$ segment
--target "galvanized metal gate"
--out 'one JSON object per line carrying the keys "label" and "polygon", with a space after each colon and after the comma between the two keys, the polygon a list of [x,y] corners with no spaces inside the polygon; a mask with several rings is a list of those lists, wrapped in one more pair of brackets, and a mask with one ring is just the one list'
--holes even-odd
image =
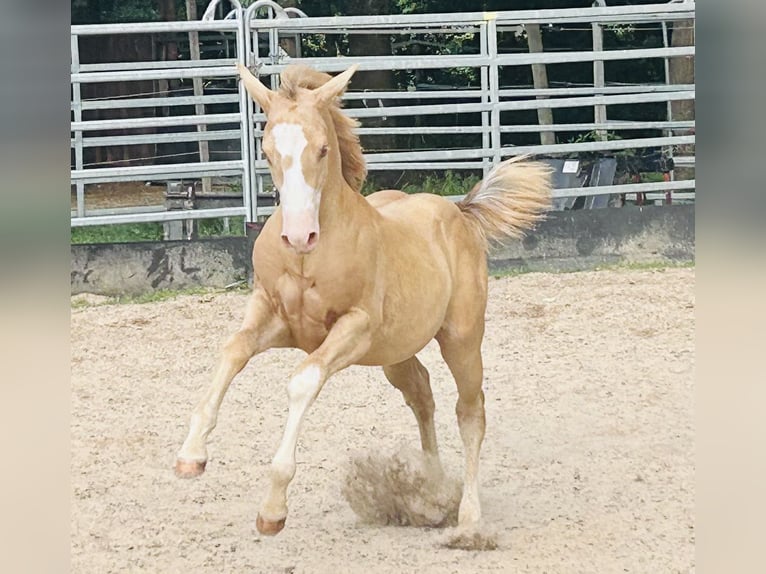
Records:
{"label": "galvanized metal gate", "polygon": [[[327,72],[340,72],[356,62],[362,70],[419,70],[468,67],[479,69],[479,86],[423,90],[417,85],[406,91],[358,91],[350,90],[345,99],[366,104],[346,110],[363,122],[359,132],[363,136],[403,133],[434,134],[473,134],[472,145],[366,154],[369,170],[486,169],[508,156],[530,153],[562,158],[586,152],[612,153],[616,150],[661,148],[671,155],[674,147],[694,144],[694,121],[672,119],[670,102],[695,99],[695,84],[665,84],[604,85],[604,63],[649,58],[693,58],[695,46],[669,47],[667,25],[695,19],[695,3],[690,0],[639,6],[607,7],[599,0],[592,8],[474,13],[309,18],[298,9],[283,9],[269,0],[261,0],[244,9],[237,0],[230,0],[231,10],[224,13],[220,0],[212,0],[200,21],[72,26],[72,183],[76,191],[76,206],[71,216],[72,226],[241,216],[252,222],[272,211],[258,202],[268,191],[268,170],[259,145],[265,117],[250,100],[241,85],[231,93],[175,97],[167,93],[101,100],[83,99],[81,89],[88,83],[199,78],[236,81],[235,62],[243,62],[274,88],[278,87],[278,74],[291,62],[302,62]],[[108,182],[186,180],[211,176],[237,178],[241,183],[242,206],[168,211],[160,205],[111,210],[87,209],[85,185]],[[229,50],[212,58],[153,62],[80,63],[79,39],[91,35],[158,34],[214,31]],[[478,53],[434,55],[427,57],[404,55],[332,57],[304,57],[300,50],[303,36],[315,34],[387,34],[394,38],[427,32],[434,37],[471,33],[479,37]],[[183,141],[237,142],[236,158],[175,163],[155,157],[152,165],[108,167],[84,164],[84,150],[92,147]],[[591,51],[503,53],[498,49],[498,34],[537,25],[579,24],[592,28],[594,43]],[[593,62],[593,86],[526,88],[500,86],[499,71],[502,67]],[[648,25],[663,26],[664,47],[616,50],[603,50],[602,30],[619,25]],[[671,181],[557,189],[556,198],[633,193],[665,194],[694,189],[695,180]],[[594,122],[561,125],[519,124],[511,120],[512,111],[588,107],[594,110]],[[630,122],[608,119],[607,109],[613,105],[666,102],[669,116],[661,121]],[[506,145],[502,140],[510,134],[577,131],[586,129],[598,135],[595,140],[541,145]],[[82,117],[95,110],[139,109],[196,105],[195,114],[103,120]],[[368,126],[369,120],[408,116],[434,117],[447,114],[478,119],[453,126],[391,127],[382,122]],[[636,129],[660,131],[659,136],[606,139],[606,131],[629,133]],[[158,128],[158,134],[96,135],[100,130]],[[293,54],[282,49],[281,42],[292,38]],[[238,112],[216,111],[221,105],[236,105]],[[178,132],[188,126],[207,126],[205,130]]]}

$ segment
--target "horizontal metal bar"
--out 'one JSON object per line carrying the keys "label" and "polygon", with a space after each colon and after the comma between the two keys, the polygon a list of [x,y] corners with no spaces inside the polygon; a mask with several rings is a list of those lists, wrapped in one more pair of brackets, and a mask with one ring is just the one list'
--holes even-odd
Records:
{"label": "horizontal metal bar", "polygon": [[331,72],[337,72],[342,71],[357,63],[360,71],[383,70],[394,70],[435,69],[457,67],[477,67],[490,65],[491,61],[488,56],[476,55],[431,55],[427,57],[417,56],[388,56],[380,57],[346,56],[342,58],[330,57],[292,58],[279,64],[273,64],[267,59],[262,60],[263,65],[259,71],[260,75],[266,75],[280,73],[290,64],[298,63],[310,66],[320,71]]}
{"label": "horizontal metal bar", "polygon": [[480,67],[495,64],[502,66],[516,66],[538,64],[554,64],[580,62],[609,61],[655,58],[694,56],[695,47],[685,47],[613,50],[609,51],[544,52],[512,54],[501,54],[493,58],[481,55],[430,55],[426,58],[419,56],[395,56],[375,57],[351,56],[340,58],[333,57],[293,58],[283,63],[273,64],[264,59],[260,75],[281,73],[287,65],[294,63],[304,64],[326,72],[338,72],[356,64],[360,71],[430,69],[462,67]]}
{"label": "horizontal metal bar", "polygon": [[691,167],[695,166],[696,162],[696,156],[674,156],[673,159],[675,166],[682,167]]}
{"label": "horizontal metal bar", "polygon": [[490,149],[457,149],[453,150],[437,150],[397,152],[365,154],[365,159],[369,165],[381,162],[393,162],[397,160],[408,160],[414,162],[434,160],[439,160],[448,161],[454,159],[464,159],[487,158],[491,157],[494,152]]}
{"label": "horizontal metal bar", "polygon": [[437,127],[417,126],[412,127],[390,128],[386,127],[370,128],[358,128],[353,131],[359,135],[416,135],[439,134],[469,134],[474,133],[478,134],[483,133],[484,129],[480,126],[443,126]]}
{"label": "horizontal metal bar", "polygon": [[350,91],[345,93],[342,98],[344,101],[377,100],[381,99],[386,100],[429,99],[446,98],[480,98],[482,94],[479,89],[466,89],[464,90],[423,90],[401,91],[368,91],[358,92]]}
{"label": "horizontal metal bar", "polygon": [[[84,217],[91,217],[130,214],[141,213],[155,213],[167,211],[167,207],[163,204],[160,205],[151,205],[135,206],[110,208],[90,209],[86,209],[85,212]],[[70,212],[70,218],[77,217],[77,211],[73,208]]]}
{"label": "horizontal metal bar", "polygon": [[503,54],[497,55],[495,62],[501,66],[512,66],[538,64],[555,64],[581,62],[610,61],[695,56],[695,46],[684,46],[682,47],[635,49],[619,49],[604,51],[574,51]]}
{"label": "horizontal metal bar", "polygon": [[[501,149],[504,155],[518,155],[526,153],[533,153],[537,155],[548,154],[593,151],[610,151],[622,149],[657,147],[694,143],[694,136],[668,136],[670,137],[642,138],[562,144],[505,147]],[[381,162],[394,162],[398,160],[406,160],[415,163],[423,161],[486,158],[492,157],[494,152],[490,149],[464,149],[447,150],[415,150],[404,152],[381,153],[365,154],[365,159],[369,165]]]}
{"label": "horizontal metal bar", "polygon": [[[201,104],[207,105],[218,104],[238,103],[239,97],[237,93],[228,94],[193,96],[146,98],[141,97],[103,100],[85,100],[81,102],[80,109],[84,111],[91,110],[118,109],[162,107],[168,107]],[[74,103],[70,107],[74,110]]]}
{"label": "horizontal metal bar", "polygon": [[[696,200],[696,192],[692,191],[693,192],[672,192],[672,197],[673,201],[678,200]],[[665,193],[646,193],[645,197],[648,200],[665,200]],[[626,196],[630,195],[635,196],[635,194],[626,194]],[[626,199],[630,199],[628,196]]]}
{"label": "horizontal metal bar", "polygon": [[[433,34],[448,34],[452,35],[469,33],[476,34],[480,32],[482,24],[477,23],[472,25],[465,25],[451,24],[443,25],[439,24],[401,27],[381,26],[373,26],[363,27],[359,26],[349,27],[344,27],[341,31],[335,32],[350,35],[380,35],[384,34],[393,36],[400,35]],[[288,32],[277,28],[279,38],[292,37],[311,34],[325,34],[334,32],[324,27],[317,27],[316,29],[308,27]]]}
{"label": "horizontal metal bar", "polygon": [[656,182],[645,183],[625,184],[607,186],[600,186],[573,188],[568,188],[554,189],[551,194],[554,199],[558,198],[628,193],[669,191],[681,189],[695,189],[696,185],[695,180],[686,180],[682,181]]}
{"label": "horizontal metal bar", "polygon": [[111,129],[133,129],[151,127],[174,127],[179,126],[241,123],[241,113],[222,113],[218,114],[192,115],[117,119],[111,120],[97,120],[77,122],[71,122],[71,131],[78,132],[97,131]]}
{"label": "horizontal metal bar", "polygon": [[[505,66],[622,60],[693,56],[695,47],[680,47],[604,51],[550,52],[511,54],[500,54],[493,59],[480,55],[432,55],[427,58],[419,56],[351,57],[337,58],[333,57],[293,58],[283,64],[271,64],[266,59],[260,71],[261,75],[280,73],[289,64],[297,63],[309,65],[320,71],[330,72],[343,70],[356,63],[362,71],[376,70],[431,69],[459,67],[479,67],[494,64]],[[236,77],[237,73],[235,66],[211,66],[203,68],[178,68],[112,71],[106,72],[76,72],[71,74],[71,81],[78,83],[114,82],[165,79],[176,79],[226,77]]]}
{"label": "horizontal metal bar", "polygon": [[501,24],[584,22],[591,23],[616,19],[622,21],[631,22],[631,18],[645,18],[652,16],[669,20],[694,18],[695,10],[693,5],[659,3],[650,5],[642,5],[563,9],[535,10],[430,14],[319,17],[311,18],[278,19],[258,21],[257,27],[264,30],[274,28],[294,30],[311,27],[338,29],[335,33],[342,33],[342,29],[367,26],[373,27],[399,27],[405,25],[437,25],[452,24],[459,25],[480,24],[492,19]]}
{"label": "horizontal metal bar", "polygon": [[96,225],[136,223],[161,222],[194,219],[200,219],[243,216],[247,214],[244,207],[230,207],[226,208],[215,208],[200,210],[175,210],[156,213],[141,213],[85,217],[71,218],[71,226],[76,227]]}
{"label": "horizontal metal bar", "polygon": [[[450,25],[463,27],[482,24],[490,19],[496,20],[498,26],[531,23],[546,23],[583,22],[587,23],[615,21],[633,23],[633,18],[671,21],[696,17],[694,3],[658,3],[647,5],[621,6],[546,10],[529,10],[489,12],[361,16],[352,16],[259,20],[249,25],[261,31],[273,28],[297,31],[303,28],[357,28],[367,26],[378,28],[410,26],[420,24],[428,27]],[[236,19],[189,21],[75,25],[70,25],[70,34],[77,36],[135,34],[155,34],[168,32],[213,31],[231,32],[237,30],[239,23]]]}
{"label": "horizontal metal bar", "polygon": [[[636,121],[620,121],[616,120],[603,123],[583,123],[561,124],[524,124],[505,126],[500,127],[501,133],[535,133],[544,131],[565,132],[605,130],[617,131],[634,130],[647,130],[654,129],[658,130],[671,129],[681,130],[692,129],[695,125],[695,121],[648,121],[644,122]],[[354,131],[359,135],[375,136],[389,135],[421,135],[444,134],[482,134],[486,130],[481,126],[413,126],[397,128],[382,127],[358,128]]]}
{"label": "horizontal metal bar", "polygon": [[344,110],[345,115],[355,118],[375,118],[383,116],[411,116],[452,114],[461,113],[476,113],[484,111],[490,111],[493,106],[489,103],[466,103],[464,104],[440,104],[416,106],[397,106],[381,108],[380,107],[368,108],[352,108]]}
{"label": "horizontal metal bar", "polygon": [[630,130],[665,129],[676,129],[680,130],[693,128],[695,125],[695,121],[677,121],[673,122],[659,121],[654,122],[650,121],[645,122],[635,121],[615,121],[603,123],[555,124],[525,124],[506,126],[500,128],[501,133],[533,133],[545,131],[561,132],[584,131],[607,130],[615,131]]}
{"label": "horizontal metal bar", "polygon": [[197,163],[184,163],[161,165],[154,165],[71,170],[70,177],[72,182],[94,183],[122,181],[138,181],[146,179],[160,180],[194,176],[237,175],[243,171],[243,160],[229,160],[224,161]]}
{"label": "horizontal metal bar", "polygon": [[391,162],[371,163],[367,165],[368,171],[431,171],[435,170],[482,169],[486,164],[481,161],[451,161],[447,162]]}
{"label": "horizontal metal bar", "polygon": [[[238,140],[241,136],[241,130],[214,130],[201,132],[197,131],[179,132],[159,134],[146,134],[115,136],[93,137],[84,138],[82,144],[84,148],[88,148],[104,146],[131,145],[185,142]],[[73,137],[70,141],[71,146],[75,147],[75,140]]]}
{"label": "horizontal metal bar", "polygon": [[[585,97],[502,102],[495,107],[503,111],[534,109],[541,107],[559,108],[572,107],[590,107],[594,105],[613,105],[670,101],[695,99],[695,91],[669,91],[654,93],[612,95]],[[117,120],[103,120],[72,123],[72,131],[82,130],[113,129],[131,127],[148,127],[152,125],[194,125],[198,123],[225,123],[238,121],[239,114],[216,114],[193,116],[175,116],[160,118],[132,118]],[[410,105],[403,106],[352,108],[344,110],[349,117],[362,118],[386,116],[431,115],[437,114],[474,113],[489,111],[494,107],[491,103],[466,103],[464,104],[437,104],[416,106]],[[257,114],[255,120],[261,122],[265,120],[264,114]],[[194,118],[210,118],[210,120],[198,121]]]}
{"label": "horizontal metal bar", "polygon": [[76,83],[126,82],[135,81],[166,79],[216,78],[222,78],[239,76],[235,66],[218,67],[194,68],[189,69],[181,68],[127,71],[74,73],[70,74],[71,82]]}
{"label": "horizontal metal bar", "polygon": [[[603,186],[583,187],[554,189],[551,194],[553,199],[611,194],[619,194],[659,192],[670,191],[682,189],[695,189],[696,185],[695,180],[684,180],[686,181],[664,182],[655,182],[628,184],[621,184],[609,186]],[[455,202],[461,201],[467,196],[465,194],[459,195],[444,196],[449,200]]]}
{"label": "horizontal metal bar", "polygon": [[144,70],[175,69],[235,66],[237,60],[234,58],[221,58],[219,59],[175,60],[161,60],[86,64],[79,64],[79,71],[84,73],[121,71]]}
{"label": "horizontal metal bar", "polygon": [[194,20],[190,21],[148,22],[102,24],[70,25],[70,35],[77,36],[108,35],[135,34],[155,34],[169,32],[215,31],[236,31],[240,25],[237,20],[217,20],[211,21]]}
{"label": "horizontal metal bar", "polygon": [[602,151],[611,151],[623,149],[638,149],[652,147],[661,147],[675,145],[694,144],[695,136],[672,136],[668,137],[627,139],[603,141],[545,145],[513,146],[501,147],[500,152],[501,156],[512,156],[528,154],[542,155]]}
{"label": "horizontal metal bar", "polygon": [[613,86],[609,85],[602,87],[589,86],[539,89],[532,88],[508,89],[501,89],[497,91],[501,98],[526,97],[545,97],[576,96],[626,94],[690,91],[695,90],[695,84],[643,84],[645,85]]}
{"label": "horizontal metal bar", "polygon": [[695,99],[695,91],[613,95],[580,97],[572,98],[524,100],[507,101],[498,103],[496,108],[502,111],[523,110],[534,110],[542,107],[547,108],[590,107],[597,105],[620,105],[687,100]]}
{"label": "horizontal metal bar", "polygon": [[[529,97],[555,97],[564,96],[626,94],[689,91],[695,88],[694,84],[638,84],[634,85],[613,85],[602,87],[585,86],[541,89],[529,88],[506,88],[498,91],[501,98]],[[462,90],[454,89],[426,89],[407,91],[390,91],[346,92],[343,97],[343,101],[376,100],[443,99],[457,98],[462,99],[480,98],[482,94],[480,89],[467,88]]]}

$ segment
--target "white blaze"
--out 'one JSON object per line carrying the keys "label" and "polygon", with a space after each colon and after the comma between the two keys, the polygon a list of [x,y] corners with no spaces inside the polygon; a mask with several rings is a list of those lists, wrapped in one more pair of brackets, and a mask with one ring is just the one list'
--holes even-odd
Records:
{"label": "white blaze", "polygon": [[307,210],[318,215],[319,193],[306,182],[302,168],[301,155],[308,144],[301,125],[285,123],[281,123],[274,126],[272,130],[276,149],[283,159],[291,158],[292,162],[289,168],[283,172],[283,181],[280,191],[280,201],[284,212],[296,213]]}
{"label": "white blaze", "polygon": [[281,123],[274,126],[272,132],[276,148],[284,163],[289,163],[289,167],[283,171],[283,180],[280,189],[280,200],[282,211],[282,236],[298,253],[306,253],[314,248],[319,235],[319,206],[321,193],[308,184],[303,173],[301,157],[308,143],[302,127],[297,124]]}

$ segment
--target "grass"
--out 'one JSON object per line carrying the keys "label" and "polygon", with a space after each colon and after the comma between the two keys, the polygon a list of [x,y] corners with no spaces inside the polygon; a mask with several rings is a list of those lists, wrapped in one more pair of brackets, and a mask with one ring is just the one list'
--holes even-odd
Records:
{"label": "grass", "polygon": [[[71,297],[71,309],[77,309],[107,305],[128,304],[142,304],[162,302],[176,299],[178,297],[195,295],[212,297],[223,293],[234,292],[248,293],[250,288],[244,280],[230,287],[214,289],[202,287],[197,287],[175,290],[159,290],[139,295],[105,296],[90,296],[86,298],[76,295]],[[695,268],[695,261],[674,263],[670,262],[628,262],[596,267],[591,271],[607,271],[611,270],[624,271],[645,271],[649,270],[662,271],[669,269]],[[514,277],[531,273],[575,273],[583,270],[546,271],[524,268],[514,268],[506,271],[492,272],[490,278],[499,279],[506,277]]]}
{"label": "grass", "polygon": [[76,227],[71,229],[71,244],[115,243],[149,241],[155,241],[163,239],[163,228],[161,223],[137,223],[131,224],[105,225]]}
{"label": "grass", "polygon": [[108,305],[127,304],[144,304],[161,302],[173,300],[179,297],[196,295],[210,297],[224,293],[235,292],[249,292],[250,289],[246,281],[241,281],[227,288],[190,287],[190,288],[174,290],[164,289],[137,295],[97,296],[90,295],[85,297],[77,295],[71,297],[71,308],[76,309]]}
{"label": "grass", "polygon": [[573,273],[585,271],[661,271],[668,269],[674,269],[695,268],[695,261],[672,262],[664,261],[647,261],[643,262],[623,262],[612,264],[597,266],[591,269],[577,269],[553,271],[548,270],[524,268],[513,268],[506,270],[497,271],[491,273],[491,278],[498,279],[505,277],[514,277],[531,273]]}
{"label": "grass", "polygon": [[[392,187],[410,194],[419,193],[429,193],[442,196],[458,195],[467,194],[482,177],[472,174],[464,175],[448,170],[442,175],[431,174],[413,181],[395,185]],[[364,182],[361,192],[363,196],[369,195],[387,187],[377,183],[373,175]]]}
{"label": "grass", "polygon": [[695,261],[670,262],[654,261],[647,261],[645,262],[628,262],[602,266],[598,266],[594,270],[598,271],[605,270],[659,270],[683,268],[695,268]]}
{"label": "grass", "polygon": [[[118,243],[163,240],[164,232],[162,223],[133,223],[129,224],[101,225],[71,228],[71,244]],[[197,221],[198,237],[203,238],[234,236],[244,236],[244,216],[230,218],[229,231],[224,230],[224,218],[201,219]]]}
{"label": "grass", "polygon": [[406,184],[402,187],[402,191],[409,193],[419,193],[423,192],[443,196],[458,195],[467,194],[481,178],[475,175],[469,175],[463,176],[448,170],[443,177],[439,177],[431,175],[426,176],[420,183]]}

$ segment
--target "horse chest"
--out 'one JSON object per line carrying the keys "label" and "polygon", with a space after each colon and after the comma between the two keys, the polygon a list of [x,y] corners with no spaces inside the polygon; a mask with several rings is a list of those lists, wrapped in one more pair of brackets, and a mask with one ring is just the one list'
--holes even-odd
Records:
{"label": "horse chest", "polygon": [[279,306],[279,312],[290,326],[296,339],[309,341],[319,339],[323,340],[329,330],[337,319],[338,315],[327,302],[313,281],[285,274],[276,283],[276,296]]}

